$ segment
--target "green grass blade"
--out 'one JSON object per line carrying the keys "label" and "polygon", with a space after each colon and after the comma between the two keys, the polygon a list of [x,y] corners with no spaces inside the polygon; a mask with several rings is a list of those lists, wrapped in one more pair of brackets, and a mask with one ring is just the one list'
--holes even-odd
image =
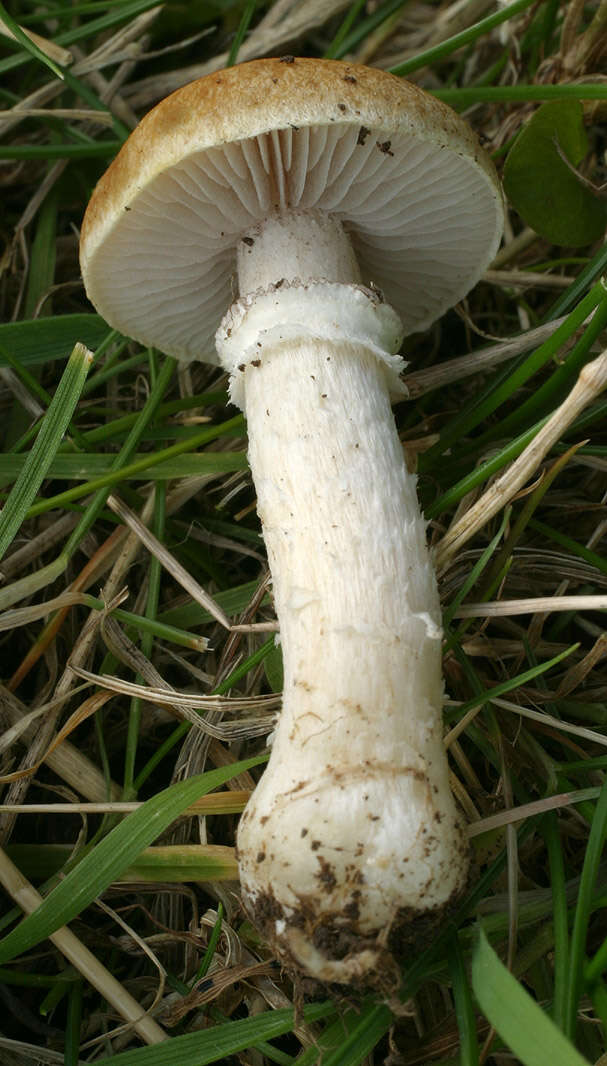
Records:
{"label": "green grass blade", "polygon": [[482,462],[457,482],[431,505],[425,509],[426,518],[430,519],[436,517],[452,507],[462,499],[470,491],[486,481],[510,462],[517,458],[534,438],[547,421],[549,416],[541,420],[502,448],[488,460]]}
{"label": "green grass blade", "polygon": [[549,378],[535,389],[530,397],[519,404],[515,410],[501,420],[498,427],[492,427],[477,438],[476,445],[480,451],[488,440],[508,438],[539,418],[563,401],[574,380],[589,361],[597,356],[595,346],[607,323],[607,293],[597,306],[582,335],[563,361],[554,371]]}
{"label": "green grass blade", "polygon": [[[590,993],[594,1008],[602,1027],[603,1033],[607,1033],[607,988],[603,981],[599,980],[591,988]],[[605,1066],[605,1056],[603,1056],[603,1061],[599,1060],[596,1066]]]}
{"label": "green grass blade", "polygon": [[585,319],[606,296],[605,290],[601,284],[596,284],[568,317],[542,345],[528,356],[514,369],[509,368],[500,375],[496,385],[495,380],[491,382],[483,394],[475,399],[473,404],[459,414],[445,427],[438,442],[420,458],[419,467],[422,471],[429,468],[444,452],[450,446],[467,434],[510,398],[513,394],[519,388],[556,355],[563,343],[581,326]]}
{"label": "green grass blade", "polygon": [[385,0],[384,4],[380,4],[353,29],[347,32],[342,36],[339,44],[331,50],[331,58],[339,59],[344,57],[355,49],[357,45],[364,41],[386,21],[397,14],[408,2],[408,0]]}
{"label": "green grass blade", "polygon": [[567,993],[565,1003],[565,1032],[573,1039],[575,1034],[578,1004],[582,988],[588,926],[592,909],[592,897],[604,845],[607,828],[607,779],[602,788],[594,813],[582,869],[570,946]]}
{"label": "green grass blade", "polygon": [[358,1066],[373,1050],[393,1022],[394,1018],[388,1007],[382,1004],[371,1004],[364,1009],[358,1017],[354,1016],[354,1024],[346,1037],[341,1039],[336,1049],[323,1056],[323,1066]]}
{"label": "green grass blade", "polygon": [[[348,1010],[325,1028],[315,1045],[310,1046],[297,1058],[297,1066],[318,1066],[319,1062],[323,1062],[326,1055],[333,1052],[344,1040],[356,1018],[352,1011]],[[363,1015],[369,1014],[369,1008],[363,1008]],[[357,1017],[360,1018],[360,1012]]]}
{"label": "green grass blade", "polygon": [[[126,467],[118,480],[169,480],[183,477],[228,472],[247,469],[246,451],[188,454],[157,463],[153,462],[154,456],[149,453],[135,453],[132,466]],[[67,454],[58,454],[50,458],[45,476],[56,480],[83,481],[87,482],[113,476],[114,455],[85,452]],[[18,475],[25,469],[29,456],[9,452],[0,456],[0,480]],[[154,465],[147,465],[151,459]]]}
{"label": "green grass blade", "polygon": [[431,90],[432,94],[455,108],[464,108],[480,102],[519,102],[546,101],[564,99],[576,99],[580,100],[593,99],[603,100],[607,98],[607,90],[604,85],[580,84],[539,85],[531,84],[521,84],[509,86],[481,86],[459,87]]}
{"label": "green grass blade", "polygon": [[33,58],[50,69],[59,79],[63,79],[63,71],[21,28],[9,14],[2,3],[0,3],[0,20],[14,36],[15,42],[17,42],[26,53]]}
{"label": "green grass blade", "polygon": [[[271,1040],[291,1031],[295,1023],[295,1014],[292,1008],[281,1008],[249,1018],[231,1021],[205,1030],[174,1037],[170,1041],[150,1047],[135,1049],[97,1060],[97,1066],[202,1066],[216,1062],[224,1063],[228,1057],[253,1046],[262,1041]],[[334,1006],[327,1002],[305,1006],[302,1013],[304,1021],[310,1023],[320,1020],[334,1013]]]}
{"label": "green grass blade", "polygon": [[524,989],[498,958],[482,929],[479,929],[479,938],[472,957],[472,987],[477,1000],[487,1019],[524,1066],[589,1066],[588,1062],[580,1055],[567,1038]]}
{"label": "green grass blade", "polygon": [[94,355],[80,343],[74,349],[46,414],[42,420],[39,432],[31,452],[27,455],[22,469],[0,514],[0,559],[2,558],[18,531],[40,487],[72,416]]}
{"label": "green grass blade", "polygon": [[590,985],[599,980],[604,972],[607,968],[607,937],[601,945],[592,958],[586,966],[584,972],[584,978],[586,983]]}
{"label": "green grass blade", "polygon": [[595,567],[602,573],[607,575],[607,559],[601,555],[587,548],[562,532],[537,519],[533,518],[529,523],[530,527],[536,530],[563,547],[572,555],[584,560],[590,565]]}
{"label": "green grass blade", "polygon": [[492,557],[503,536],[511,515],[511,507],[506,507],[500,525],[496,533],[484,550],[448,607],[443,613],[443,624],[445,629],[449,626],[456,612],[466,597],[469,591],[475,586],[477,581]]}
{"label": "green grass blade", "polygon": [[[36,314],[41,302],[49,291],[55,279],[58,201],[58,190],[56,185],[44,200],[38,216],[35,235],[32,244],[27,287],[23,311],[23,318],[30,319]],[[45,315],[49,314],[51,301],[47,300],[39,313]]]}
{"label": "green grass blade", "polygon": [[450,943],[449,952],[449,969],[452,983],[456,1015],[460,1040],[460,1066],[479,1066],[479,1052],[475,1014],[471,992],[461,947],[457,933],[454,933]]}
{"label": "green grass blade", "polygon": [[116,155],[122,145],[120,140],[101,140],[85,144],[65,143],[49,143],[37,145],[26,144],[10,145],[0,145],[0,159],[13,160],[33,160],[37,159],[52,160],[64,159],[71,160],[78,160],[100,158],[105,158],[109,159]]}
{"label": "green grass blade", "polygon": [[227,67],[233,66],[237,61],[239,51],[245,37],[257,5],[258,0],[247,0],[244,7],[242,16],[232,43],[226,64]]}
{"label": "green grass blade", "polygon": [[[174,374],[176,364],[174,359],[167,358],[159,370],[145,403],[115,459],[115,470],[119,473],[129,463],[144,432],[154,417]],[[64,548],[64,553],[69,559],[79,547],[83,537],[94,524],[96,519],[102,511],[111,490],[110,484],[105,478],[103,486],[98,488]],[[61,495],[69,497],[65,502],[69,502],[70,493],[79,492],[79,487]],[[164,452],[164,458],[170,457]]]}
{"label": "green grass blade", "polygon": [[213,928],[207,947],[197,970],[193,983],[202,979],[207,973],[210,966],[220,938],[223,920],[223,906],[220,900],[217,907],[217,919]]}
{"label": "green grass blade", "polygon": [[472,980],[474,992],[483,1013],[508,1046],[525,1066],[584,1066],[590,1065],[543,1011],[500,961],[480,927],[479,938],[473,956]]}
{"label": "green grass blade", "polygon": [[96,350],[110,332],[110,328],[100,316],[92,314],[56,315],[47,319],[39,319],[0,324],[0,366],[8,366],[2,350],[9,350],[15,360],[25,366],[40,365],[58,359],[66,359],[78,340],[89,348]]}
{"label": "green grass blade", "polygon": [[336,59],[340,53],[341,46],[348,36],[357,18],[365,6],[365,0],[355,0],[350,6],[341,24],[330,45],[326,50],[324,54],[324,58]]}
{"label": "green grass blade", "polygon": [[574,644],[556,656],[521,673],[516,676],[498,684],[491,688],[481,692],[470,700],[458,707],[456,711],[448,713],[446,717],[450,720],[455,717],[460,718],[476,707],[482,707],[493,699],[498,698],[546,673],[578,648],[580,644]]}
{"label": "green grass blade", "polygon": [[586,291],[607,268],[607,244],[603,244],[597,251],[593,257],[576,278],[555,302],[543,321],[550,321],[568,313],[583,296]]}
{"label": "green grass blade", "polygon": [[67,988],[68,1000],[65,1039],[64,1060],[65,1066],[78,1066],[81,1028],[82,1023],[83,987],[83,981],[75,981]]}
{"label": "green grass blade", "polygon": [[73,919],[128,868],[142,851],[152,843],[183,810],[205,794],[223,784],[235,775],[264,761],[265,755],[220,768],[173,785],[156,795],[112,830],[52,891],[40,906],[28,916],[0,942],[0,963],[6,962],[34,946]]}
{"label": "green grass blade", "polygon": [[[115,618],[140,633],[190,649],[200,651],[204,646],[204,640],[193,633],[158,620],[149,618],[120,608],[114,608],[112,612]],[[31,617],[27,618],[31,608],[27,607],[24,614],[21,608],[0,613],[0,633],[32,622]],[[102,600],[88,594],[82,593],[80,602],[90,608],[102,612],[107,611],[107,604]],[[66,564],[65,556],[56,561],[56,567],[47,578],[48,583],[63,572]],[[57,605],[47,606],[45,602],[43,614],[37,617],[47,616]],[[249,602],[243,597],[242,606]],[[257,587],[251,583],[251,588]]]}
{"label": "green grass blade", "polygon": [[[124,22],[153,7],[157,4],[157,0],[131,0],[131,2],[119,3],[106,14],[89,21],[80,22],[73,28],[57,35],[53,42],[63,47],[67,47],[71,44],[96,34],[104,32],[120,22]],[[31,59],[30,54],[21,52],[19,55],[10,57],[0,62],[0,74],[18,68]]]}
{"label": "green grass blade", "polygon": [[[238,415],[220,425],[209,427],[174,445],[159,452],[147,453],[141,458],[119,466],[115,463],[114,468],[103,475],[35,504],[28,510],[28,517],[33,517],[72,502],[99,490],[103,490],[103,497],[100,501],[99,507],[103,506],[113,486],[144,471],[148,471],[159,463],[187,452],[222,435],[238,425],[244,427],[243,415]],[[83,533],[79,530],[72,535],[71,542],[79,543]]]}
{"label": "green grass blade", "polygon": [[530,7],[536,0],[514,0],[516,1],[481,20],[466,29],[435,46],[422,52],[401,64],[391,69],[391,73],[405,77],[409,74],[429,64],[436,62],[465,45],[469,44],[490,31],[495,27],[509,20]]}
{"label": "green grass blade", "polygon": [[556,812],[550,812],[543,823],[543,829],[547,847],[549,862],[553,903],[552,908],[554,935],[554,995],[553,1016],[558,1028],[564,1028],[567,987],[567,977],[569,970],[569,943],[564,858],[558,827],[558,820]]}
{"label": "green grass blade", "polygon": [[[197,603],[191,602],[190,603],[167,609],[159,614],[159,620],[163,623],[186,630],[190,630],[209,623],[212,619],[211,613]],[[258,581],[253,581],[234,586],[232,589],[221,590],[216,593],[214,597],[228,615],[234,615],[245,608],[258,587]]]}
{"label": "green grass blade", "polygon": [[[238,874],[233,848],[199,845],[162,845],[144,849],[120,874],[120,882],[173,883],[237,880]],[[8,844],[5,852],[27,878],[37,883],[52,878],[66,867],[73,855],[73,849],[70,845],[58,844]]]}

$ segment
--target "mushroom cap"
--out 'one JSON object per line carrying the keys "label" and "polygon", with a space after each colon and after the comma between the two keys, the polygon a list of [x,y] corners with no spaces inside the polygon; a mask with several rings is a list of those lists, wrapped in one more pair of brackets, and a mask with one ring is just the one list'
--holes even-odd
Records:
{"label": "mushroom cap", "polygon": [[182,359],[218,362],[213,336],[232,299],[237,241],[268,215],[292,210],[326,212],[343,223],[358,257],[363,283],[377,286],[401,317],[406,334],[426,328],[473,287],[495,255],[503,228],[503,199],[494,167],[467,124],[451,109],[417,87],[381,70],[337,61],[287,58],[256,60],[204,76],[171,94],[144,117],[96,186],[83,221],[80,248],[82,273],[89,298],[109,324],[135,339]]}

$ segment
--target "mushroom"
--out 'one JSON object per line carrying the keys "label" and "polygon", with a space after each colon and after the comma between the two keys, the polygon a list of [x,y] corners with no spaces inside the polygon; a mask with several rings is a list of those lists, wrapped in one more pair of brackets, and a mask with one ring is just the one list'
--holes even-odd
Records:
{"label": "mushroom", "polygon": [[450,788],[442,735],[441,620],[438,595],[413,475],[408,472],[391,409],[391,397],[402,395],[400,346],[403,336],[426,328],[474,286],[496,252],[503,222],[502,198],[493,166],[469,128],[453,111],[416,87],[380,70],[339,62],[287,57],[251,62],[203,77],[172,94],[142,120],[93,192],[82,228],[81,265],[88,296],[110,325],[179,359],[217,361],[230,373],[231,398],[247,415],[250,461],[270,566],[284,662],[284,700],[268,765],[240,821],[237,844],[244,904],[283,963],[320,981],[389,989],[398,980],[396,963],[451,907],[468,880],[468,845]]}

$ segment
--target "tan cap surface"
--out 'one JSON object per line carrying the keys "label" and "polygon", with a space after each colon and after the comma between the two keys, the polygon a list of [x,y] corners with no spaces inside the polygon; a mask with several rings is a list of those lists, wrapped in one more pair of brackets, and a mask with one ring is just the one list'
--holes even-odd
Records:
{"label": "tan cap surface", "polygon": [[350,234],[365,281],[377,285],[402,317],[407,333],[424,328],[471,289],[494,256],[501,234],[503,215],[501,194],[492,164],[468,126],[452,110],[418,88],[380,70],[333,61],[309,59],[255,61],[210,74],[175,92],[146,115],[97,185],[82,223],[81,266],[88,295],[103,317],[122,332],[180,358],[216,360],[213,337],[221,317],[232,302],[236,244],[243,234],[270,213],[288,209],[326,211],[342,221]]}

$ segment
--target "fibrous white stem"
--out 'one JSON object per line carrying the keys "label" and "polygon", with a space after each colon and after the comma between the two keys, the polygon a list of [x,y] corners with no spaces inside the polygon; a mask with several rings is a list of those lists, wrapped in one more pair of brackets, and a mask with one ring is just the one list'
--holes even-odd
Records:
{"label": "fibrous white stem", "polygon": [[[277,290],[277,319],[259,339],[259,356],[244,369],[244,400],[249,432],[249,454],[272,575],[284,662],[284,699],[270,761],[239,825],[238,850],[242,885],[249,908],[282,958],[325,982],[373,981],[395,954],[452,901],[465,883],[468,857],[450,790],[442,733],[441,627],[438,597],[413,478],[407,471],[390,407],[387,367],[374,348],[352,338],[351,316],[334,306],[345,340],[314,336],[314,321],[288,331],[288,340],[281,339],[282,311]],[[347,288],[343,277],[334,292]]]}

